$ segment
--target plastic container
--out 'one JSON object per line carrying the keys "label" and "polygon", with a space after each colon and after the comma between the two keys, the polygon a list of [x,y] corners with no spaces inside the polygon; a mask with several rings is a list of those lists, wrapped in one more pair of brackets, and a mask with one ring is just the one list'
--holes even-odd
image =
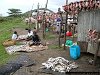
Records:
{"label": "plastic container", "polygon": [[70,47],[70,57],[73,59],[78,59],[80,56],[80,47],[78,45],[74,45]]}
{"label": "plastic container", "polygon": [[67,31],[66,34],[66,36],[72,36],[72,32]]}
{"label": "plastic container", "polygon": [[46,28],[46,32],[50,31],[48,30],[50,29]]}
{"label": "plastic container", "polygon": [[66,46],[72,46],[73,45],[73,41],[69,40],[66,40]]}

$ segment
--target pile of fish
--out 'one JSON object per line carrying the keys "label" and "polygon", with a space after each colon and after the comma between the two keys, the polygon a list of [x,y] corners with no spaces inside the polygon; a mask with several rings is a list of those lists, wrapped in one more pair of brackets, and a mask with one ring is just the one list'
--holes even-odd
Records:
{"label": "pile of fish", "polygon": [[53,58],[52,57],[48,59],[49,60],[44,63],[42,63],[42,67],[40,68],[44,69],[48,69],[58,72],[63,72],[61,73],[69,72],[71,69],[78,68],[78,65],[74,62],[69,61],[61,57]]}
{"label": "pile of fish", "polygon": [[32,48],[28,47],[26,46],[28,45],[22,45],[16,46],[18,45],[16,45],[12,46],[6,47],[6,51],[10,54],[14,53],[14,52],[27,50],[32,50]]}
{"label": "pile of fish", "polygon": [[27,45],[22,45],[16,46],[18,45],[10,46],[5,48],[8,54],[9,53],[10,54],[21,51],[29,52],[36,51],[44,50],[48,49],[48,46],[38,45],[40,46],[31,46],[30,48],[30,46],[26,44]]}
{"label": "pile of fish", "polygon": [[25,39],[29,36],[27,35],[19,35],[18,38],[18,40]]}

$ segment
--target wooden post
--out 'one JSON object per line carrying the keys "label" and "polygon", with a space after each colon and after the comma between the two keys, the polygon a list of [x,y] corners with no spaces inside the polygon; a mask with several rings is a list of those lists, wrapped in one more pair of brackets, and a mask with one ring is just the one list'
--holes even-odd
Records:
{"label": "wooden post", "polygon": [[46,22],[45,15],[46,12],[45,12],[47,8],[48,2],[48,0],[47,1],[45,7],[43,14],[43,39],[45,39],[45,35],[46,33],[45,31],[46,27],[45,29],[46,24],[45,26]]}
{"label": "wooden post", "polygon": [[[39,11],[39,4],[38,2],[37,9],[37,17],[38,19]],[[39,23],[37,21],[37,31],[39,31]]]}
{"label": "wooden post", "polygon": [[98,41],[97,44],[97,48],[96,52],[94,56],[94,60],[93,64],[95,67],[96,63],[97,57],[99,50],[100,45],[100,41]]}
{"label": "wooden post", "polygon": [[73,15],[73,23],[75,24],[72,24],[73,28],[72,27],[72,32],[73,38],[72,36],[72,41],[74,41],[74,39],[75,29],[76,17],[75,16],[77,15]]}
{"label": "wooden post", "polygon": [[29,26],[29,29],[31,29],[31,18],[30,17],[32,17],[32,11],[34,3],[32,6],[32,8],[29,13],[29,23],[28,22]]}
{"label": "wooden post", "polygon": [[60,32],[60,38],[61,36],[61,29],[63,25],[63,17],[62,16],[63,12],[60,13],[61,17],[61,21]]}
{"label": "wooden post", "polygon": [[29,29],[31,29],[31,22],[32,10],[30,10],[29,19],[29,24],[28,22],[29,26]]}
{"label": "wooden post", "polygon": [[44,24],[45,26],[44,19],[45,15],[43,11],[43,15],[42,26],[43,36],[42,34],[43,40],[45,38],[44,31]]}
{"label": "wooden post", "polygon": [[60,26],[59,37],[58,39],[59,43],[59,49],[60,47],[60,42],[61,30],[61,24]]}
{"label": "wooden post", "polygon": [[[65,44],[66,46],[66,33],[67,29],[66,28],[67,28],[67,24],[68,16],[68,12],[66,12],[66,17],[65,29],[64,41],[64,51],[66,48]],[[68,0],[66,0],[66,6],[68,4]]]}
{"label": "wooden post", "polygon": [[61,34],[61,27],[63,23],[62,22],[63,18],[62,17],[62,13],[59,7],[58,10],[58,15],[60,15],[61,21],[60,28],[58,41],[59,41],[59,47],[62,47],[60,46],[61,44],[60,40]]}

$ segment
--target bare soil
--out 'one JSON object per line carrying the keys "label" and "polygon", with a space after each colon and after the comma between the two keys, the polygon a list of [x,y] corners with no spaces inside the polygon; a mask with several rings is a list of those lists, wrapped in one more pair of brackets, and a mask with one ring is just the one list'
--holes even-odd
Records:
{"label": "bare soil", "polygon": [[[99,71],[100,73],[100,63],[99,65],[100,61],[100,57],[99,59],[98,57],[97,64],[98,65],[94,66],[88,63],[90,62],[87,62],[91,59],[93,59],[93,55],[88,53],[81,53],[81,55],[79,59],[75,60],[74,60],[70,58],[69,50],[67,47],[66,50],[63,50],[63,48],[59,48],[55,49],[49,48],[50,49],[36,52],[26,53],[22,52],[19,54],[24,54],[28,55],[31,59],[35,61],[36,65],[35,65],[28,67],[23,67],[15,72],[13,75],[53,75],[55,74],[50,74],[42,73],[40,68],[43,62],[47,61],[49,59],[47,58],[54,57],[62,57],[66,59],[66,60],[70,60],[75,62],[77,63],[79,67],[77,69],[73,70],[70,71],[73,72],[94,72]],[[52,45],[57,45],[58,43],[58,36],[56,33],[55,36],[57,38],[53,39],[46,40],[47,43],[48,41],[49,45],[47,46]],[[27,34],[25,29],[23,29],[23,31],[19,29],[14,29],[20,34],[25,34],[25,33]],[[42,40],[43,42],[42,35],[42,31],[39,31],[38,34]],[[62,41],[63,44],[63,39],[61,39]]]}

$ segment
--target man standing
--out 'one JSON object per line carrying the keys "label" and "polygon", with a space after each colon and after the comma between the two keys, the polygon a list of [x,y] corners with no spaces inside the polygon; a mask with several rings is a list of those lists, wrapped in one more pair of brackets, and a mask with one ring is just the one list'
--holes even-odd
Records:
{"label": "man standing", "polygon": [[56,22],[56,30],[57,34],[59,34],[61,25],[61,19],[59,15],[58,16]]}

